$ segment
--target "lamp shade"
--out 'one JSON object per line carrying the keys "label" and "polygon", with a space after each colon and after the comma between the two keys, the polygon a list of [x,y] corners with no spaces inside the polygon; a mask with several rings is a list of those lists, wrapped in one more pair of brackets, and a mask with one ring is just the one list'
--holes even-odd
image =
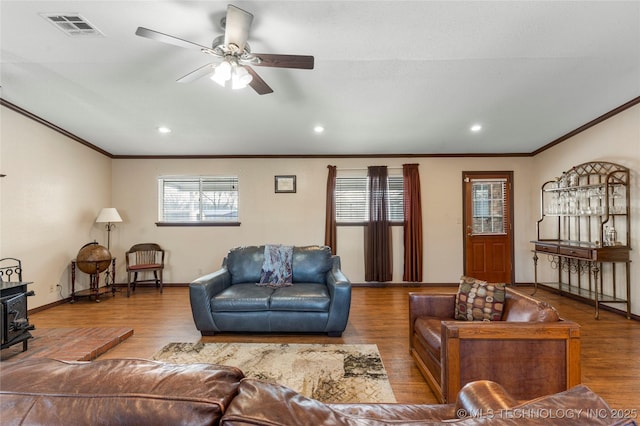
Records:
{"label": "lamp shade", "polygon": [[120,216],[116,208],[103,208],[98,216],[96,220],[97,223],[103,223],[122,222],[122,218]]}
{"label": "lamp shade", "polygon": [[235,71],[232,76],[232,89],[236,90],[245,88],[252,80],[253,78],[248,72],[246,68],[241,66],[237,66],[234,71]]}
{"label": "lamp shade", "polygon": [[226,82],[232,77],[232,71],[231,64],[225,60],[217,66],[216,65],[214,73],[211,77],[211,79],[221,86],[225,88]]}

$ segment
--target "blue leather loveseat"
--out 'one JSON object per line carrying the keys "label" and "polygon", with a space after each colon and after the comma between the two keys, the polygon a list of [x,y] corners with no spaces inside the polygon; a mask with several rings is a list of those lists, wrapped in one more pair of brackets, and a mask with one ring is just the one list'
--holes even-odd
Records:
{"label": "blue leather loveseat", "polygon": [[341,336],[347,325],[351,301],[351,283],[340,270],[340,257],[332,255],[328,246],[294,246],[292,256],[292,285],[275,288],[257,285],[261,279],[261,273],[264,262],[264,246],[247,246],[233,249],[227,254],[219,270],[190,282],[190,301],[195,325],[202,335],[213,335],[220,332],[247,332],[251,333],[270,332],[325,333],[334,337]]}

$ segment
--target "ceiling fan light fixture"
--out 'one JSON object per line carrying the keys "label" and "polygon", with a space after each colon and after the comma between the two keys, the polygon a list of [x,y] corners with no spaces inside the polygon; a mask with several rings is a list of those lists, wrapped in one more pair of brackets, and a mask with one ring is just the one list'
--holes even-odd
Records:
{"label": "ceiling fan light fixture", "polygon": [[226,60],[221,63],[215,67],[214,73],[211,77],[212,80],[221,86],[225,87],[227,81],[231,79],[232,68],[230,63]]}
{"label": "ceiling fan light fixture", "polygon": [[246,68],[242,66],[236,66],[233,70],[231,79],[232,83],[232,89],[236,90],[246,88],[251,82],[253,78],[248,72]]}
{"label": "ceiling fan light fixture", "polygon": [[207,75],[220,86],[235,89],[241,89],[250,86],[258,95],[273,94],[273,90],[252,67],[259,66],[279,68],[308,69],[314,69],[314,57],[307,55],[259,54],[252,54],[248,41],[251,25],[253,21],[253,14],[228,3],[226,13],[221,23],[225,33],[215,38],[209,47],[143,27],[137,27],[136,35],[183,48],[196,48],[203,53],[214,57],[223,62],[216,66],[212,63],[202,66],[178,79],[178,83],[189,83]]}
{"label": "ceiling fan light fixture", "polygon": [[222,87],[227,87],[227,82],[231,81],[231,88],[235,90],[246,88],[253,79],[252,75],[249,73],[245,67],[241,66],[233,59],[226,58],[224,61],[215,67],[214,72],[211,79]]}

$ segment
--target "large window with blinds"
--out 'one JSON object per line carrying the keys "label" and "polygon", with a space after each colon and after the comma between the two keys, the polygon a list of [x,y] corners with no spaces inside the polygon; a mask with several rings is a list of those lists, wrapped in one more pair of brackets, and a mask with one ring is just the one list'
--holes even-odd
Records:
{"label": "large window with blinds", "polygon": [[[354,225],[366,223],[369,219],[369,197],[368,178],[365,176],[361,177],[336,177],[336,184],[335,192],[336,204],[336,223],[339,225]],[[402,223],[404,219],[403,212],[403,176],[388,176],[388,203],[389,221],[395,223]]]}
{"label": "large window with blinds", "polygon": [[192,177],[162,177],[158,179],[159,195],[159,222],[170,223],[205,223],[238,222],[238,178],[234,176],[228,177],[218,177],[200,176]]}

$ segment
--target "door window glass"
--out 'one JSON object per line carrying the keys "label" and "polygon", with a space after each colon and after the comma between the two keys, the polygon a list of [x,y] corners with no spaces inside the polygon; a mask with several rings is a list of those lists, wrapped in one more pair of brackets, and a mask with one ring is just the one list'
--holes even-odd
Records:
{"label": "door window glass", "polygon": [[472,230],[473,234],[502,234],[506,233],[506,189],[506,180],[502,179],[473,179],[471,188],[472,214]]}

